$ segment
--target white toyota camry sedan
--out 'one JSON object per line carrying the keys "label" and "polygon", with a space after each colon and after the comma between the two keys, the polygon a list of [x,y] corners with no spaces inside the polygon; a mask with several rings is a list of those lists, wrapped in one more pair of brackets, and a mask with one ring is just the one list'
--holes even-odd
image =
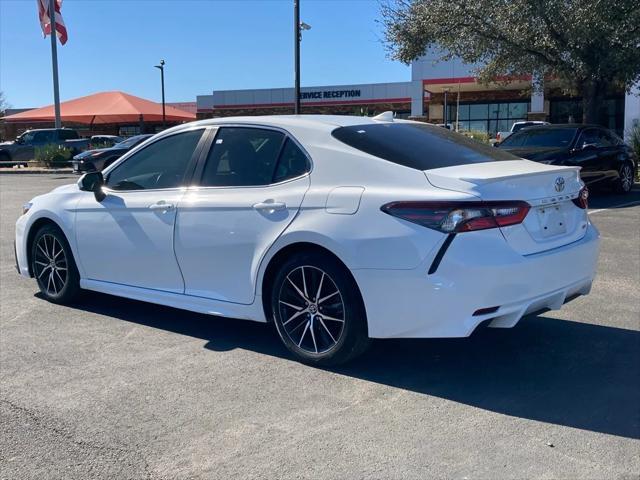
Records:
{"label": "white toyota camry sedan", "polygon": [[74,184],[61,187],[27,202],[16,226],[16,264],[21,275],[35,278],[44,297],[55,303],[71,303],[83,289],[214,315],[274,323],[284,344],[299,360],[327,366],[347,361],[363,351],[371,338],[468,337],[482,322],[491,327],[513,327],[525,314],[559,308],[566,302],[590,291],[598,258],[599,234],[587,216],[587,192],[576,168],[551,166],[524,160],[436,126],[395,119],[388,113],[373,118],[342,116],[283,116],[228,118],[201,121],[169,129],[142,143],[104,171],[87,174]]}

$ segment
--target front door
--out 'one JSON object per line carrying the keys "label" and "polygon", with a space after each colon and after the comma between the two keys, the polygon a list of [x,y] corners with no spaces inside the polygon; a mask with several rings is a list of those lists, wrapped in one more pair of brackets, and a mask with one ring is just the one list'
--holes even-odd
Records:
{"label": "front door", "polygon": [[217,133],[200,177],[199,186],[191,189],[180,203],[176,223],[175,251],[185,280],[185,294],[249,305],[254,299],[255,281],[260,263],[265,253],[294,218],[309,187],[309,159],[294,140],[278,130],[248,127],[221,127]]}
{"label": "front door", "polygon": [[132,155],[106,174],[105,185],[106,198],[101,202],[97,202],[93,194],[87,191],[78,203],[76,215],[76,237],[81,265],[86,279],[177,293],[183,293],[184,285],[173,249],[173,238],[177,207],[186,190],[185,187],[190,178],[203,129],[196,129],[161,138]]}

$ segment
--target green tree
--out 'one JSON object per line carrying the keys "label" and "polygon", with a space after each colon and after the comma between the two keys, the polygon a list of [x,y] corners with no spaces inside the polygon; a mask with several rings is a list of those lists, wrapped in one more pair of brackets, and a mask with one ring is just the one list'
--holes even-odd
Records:
{"label": "green tree", "polygon": [[439,59],[444,60],[457,56],[466,62],[482,65],[476,72],[482,82],[487,82],[501,77],[535,74],[537,78],[551,78],[560,82],[563,88],[573,91],[583,98],[583,122],[598,123],[607,91],[614,87],[628,89],[640,79],[640,0],[390,0],[382,5],[382,22],[385,28],[385,35],[392,57],[408,63],[432,49],[444,52]]}
{"label": "green tree", "polygon": [[7,103],[6,98],[3,91],[0,91],[0,118],[4,116],[5,110],[11,106]]}

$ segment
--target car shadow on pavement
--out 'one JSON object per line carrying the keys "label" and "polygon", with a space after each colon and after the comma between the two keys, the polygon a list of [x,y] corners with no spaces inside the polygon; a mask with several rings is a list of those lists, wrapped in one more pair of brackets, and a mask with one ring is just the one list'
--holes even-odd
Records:
{"label": "car shadow on pavement", "polygon": [[626,194],[620,194],[601,189],[592,189],[589,198],[589,209],[608,209],[627,208],[640,205],[640,184],[636,183],[631,191]]}
{"label": "car shadow on pavement", "polygon": [[[479,329],[470,338],[454,339],[412,339],[375,341],[367,353],[347,365],[329,370],[336,373],[427,395],[431,395],[507,415],[630,438],[640,438],[640,332],[636,331],[551,318],[546,316],[524,317],[513,329]],[[238,348],[287,359],[291,358],[278,339],[274,328],[264,324],[196,314],[161,306],[99,294],[95,294],[80,304],[78,308],[142,325],[205,340],[205,348],[217,351],[228,351]]]}

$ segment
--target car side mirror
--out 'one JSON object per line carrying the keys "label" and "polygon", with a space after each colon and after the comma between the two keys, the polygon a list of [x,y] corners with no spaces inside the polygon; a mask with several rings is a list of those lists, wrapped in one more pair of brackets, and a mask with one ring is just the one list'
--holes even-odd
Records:
{"label": "car side mirror", "polygon": [[24,142],[24,140],[20,137],[18,137],[15,139],[15,143],[18,144],[23,144]]}
{"label": "car side mirror", "polygon": [[93,192],[95,197],[96,201],[101,202],[106,198],[106,194],[103,192],[102,188],[104,185],[104,178],[101,172],[89,172],[82,176],[78,182],[79,187],[81,191],[86,191]]}
{"label": "car side mirror", "polygon": [[597,148],[597,144],[593,143],[584,143],[581,148],[581,150],[588,150]]}

